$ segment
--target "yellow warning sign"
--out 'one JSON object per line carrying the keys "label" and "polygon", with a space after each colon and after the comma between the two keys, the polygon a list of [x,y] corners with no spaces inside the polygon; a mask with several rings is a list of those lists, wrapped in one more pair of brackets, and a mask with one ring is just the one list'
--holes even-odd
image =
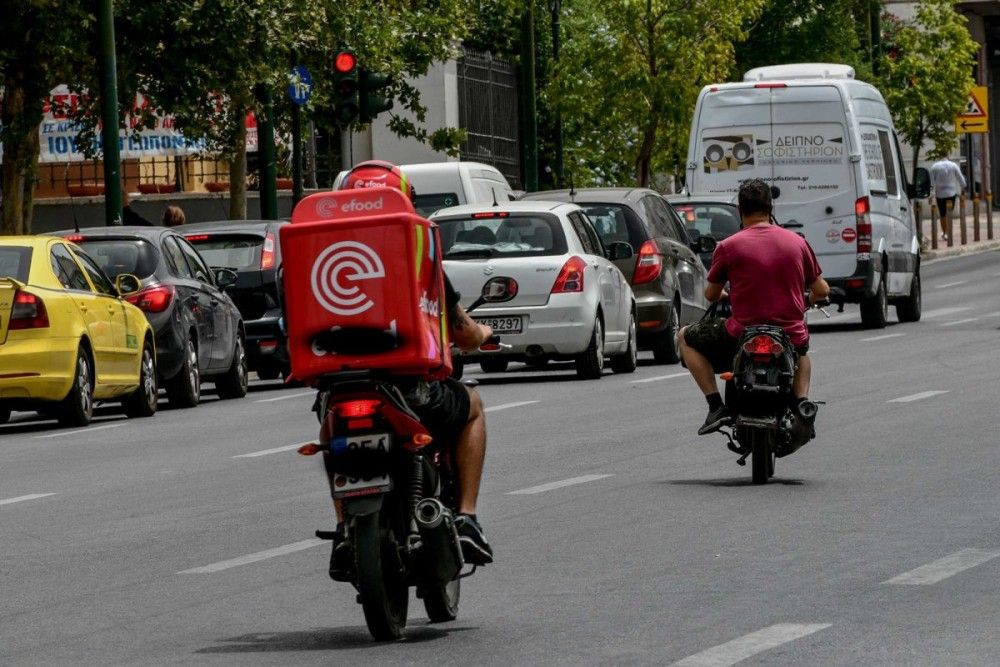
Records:
{"label": "yellow warning sign", "polygon": [[984,133],[989,131],[987,86],[975,86],[970,90],[965,109],[955,118],[955,129],[957,133]]}

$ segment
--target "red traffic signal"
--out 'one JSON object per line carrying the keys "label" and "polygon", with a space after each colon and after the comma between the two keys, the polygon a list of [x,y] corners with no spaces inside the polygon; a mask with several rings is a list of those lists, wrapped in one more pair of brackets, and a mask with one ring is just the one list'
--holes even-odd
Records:
{"label": "red traffic signal", "polygon": [[336,71],[345,74],[353,71],[357,65],[357,59],[354,53],[347,51],[341,51],[335,56],[334,65]]}

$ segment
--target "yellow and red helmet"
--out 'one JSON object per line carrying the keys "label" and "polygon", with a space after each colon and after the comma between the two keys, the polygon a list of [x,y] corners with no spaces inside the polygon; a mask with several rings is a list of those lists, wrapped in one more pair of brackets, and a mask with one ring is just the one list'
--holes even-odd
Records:
{"label": "yellow and red helmet", "polygon": [[415,196],[415,191],[403,172],[398,166],[386,161],[372,160],[359,163],[350,171],[343,184],[341,189],[370,188],[386,187],[400,191],[412,201]]}

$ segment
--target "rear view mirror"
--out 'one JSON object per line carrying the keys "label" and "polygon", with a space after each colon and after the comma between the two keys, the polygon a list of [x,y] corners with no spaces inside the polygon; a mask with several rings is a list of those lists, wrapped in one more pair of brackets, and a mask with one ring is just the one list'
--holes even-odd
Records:
{"label": "rear view mirror", "polygon": [[115,285],[117,290],[121,296],[127,296],[135,293],[141,290],[142,286],[141,281],[135,275],[129,274],[119,274],[115,279]]}
{"label": "rear view mirror", "polygon": [[914,176],[914,183],[909,186],[908,198],[912,199],[922,199],[930,196],[931,183],[929,173],[927,169],[919,166],[915,171]]}
{"label": "rear view mirror", "polygon": [[238,282],[238,274],[230,269],[222,268],[215,269],[215,281],[217,286],[221,289],[225,289],[233,286]]}
{"label": "rear view mirror", "polygon": [[698,238],[698,240],[693,244],[697,246],[696,252],[703,253],[713,253],[718,244],[716,239],[708,235],[703,235]]}
{"label": "rear view mirror", "polygon": [[612,261],[629,259],[634,256],[634,249],[629,243],[623,242],[611,242],[607,248],[607,258]]}

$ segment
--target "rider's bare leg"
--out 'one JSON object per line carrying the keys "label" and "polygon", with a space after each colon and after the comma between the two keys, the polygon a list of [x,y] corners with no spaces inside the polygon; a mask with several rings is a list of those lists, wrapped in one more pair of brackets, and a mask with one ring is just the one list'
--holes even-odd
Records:
{"label": "rider's bare leg", "polygon": [[486,447],[486,423],[482,400],[477,392],[467,387],[469,393],[470,405],[469,419],[461,433],[455,446],[455,462],[458,480],[458,513],[463,514],[475,515],[484,464]]}
{"label": "rider's bare leg", "polygon": [[718,392],[713,366],[705,356],[687,344],[685,338],[686,326],[680,332],[678,339],[684,362],[699,388],[706,396]]}
{"label": "rider's bare leg", "polygon": [[793,382],[793,392],[796,398],[804,398],[808,396],[811,380],[811,361],[807,355],[800,355]]}

